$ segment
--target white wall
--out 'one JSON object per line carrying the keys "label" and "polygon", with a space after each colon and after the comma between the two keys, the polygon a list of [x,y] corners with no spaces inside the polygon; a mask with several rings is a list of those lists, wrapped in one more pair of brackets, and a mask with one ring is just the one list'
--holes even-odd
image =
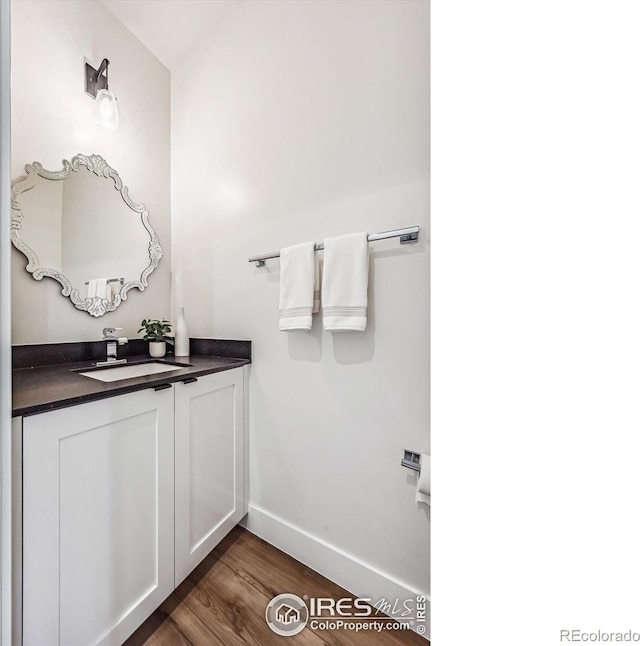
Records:
{"label": "white wall", "polygon": [[[172,214],[174,269],[178,271],[173,306],[185,305],[191,335],[251,339],[254,343],[251,388],[251,504],[416,589],[429,591],[429,518],[414,502],[415,478],[399,465],[403,449],[429,450],[429,242],[429,45],[428,2],[387,2],[242,2],[212,37],[198,46],[172,73]],[[366,333],[323,333],[318,320],[310,333],[280,333],[277,324],[279,263],[271,260],[262,270],[248,264],[247,257],[298,242],[363,230],[373,232],[417,224],[423,227],[418,245],[402,247],[395,241],[372,244],[369,321]]]}
{"label": "white wall", "polygon": [[[61,205],[62,227],[62,254],[60,267],[65,276],[79,289],[81,297],[88,297],[88,281],[97,277],[120,278],[126,282],[138,280],[150,262],[148,247],[151,238],[142,223],[140,215],[129,208],[111,179],[99,177],[82,165],[78,171],[73,173],[62,182],[47,182],[65,187]],[[96,253],[94,246],[85,244],[92,236],[101,241],[103,248],[117,250],[114,254]]]}
{"label": "white wall", "polygon": [[32,249],[37,249],[38,258],[42,266],[61,270],[62,263],[64,183],[57,181],[43,181],[38,184],[37,191],[31,190],[20,194],[20,204],[23,211],[29,215],[24,219],[20,231],[21,239],[27,242]]}
{"label": "white wall", "polygon": [[[102,326],[124,327],[124,334],[136,337],[141,318],[169,316],[170,301],[170,76],[168,70],[96,0],[85,0],[81,2],[20,0],[12,3],[12,141],[11,172],[14,179],[24,174],[24,165],[38,160],[49,170],[61,169],[61,159],[69,159],[78,153],[102,155],[119,173],[134,202],[145,204],[164,251],[164,257],[149,278],[149,287],[143,292],[131,290],[125,303],[116,311],[97,319],[76,309],[69,299],[60,296],[61,285],[50,279],[36,281],[25,271],[26,259],[17,249],[12,249],[12,315],[13,343],[63,342],[100,339]],[[92,114],[93,100],[84,93],[84,70],[85,58],[96,68],[105,57],[110,60],[109,78],[110,88],[118,99],[121,125],[114,135],[104,132],[94,123]],[[100,240],[87,239],[87,244],[99,248]]]}

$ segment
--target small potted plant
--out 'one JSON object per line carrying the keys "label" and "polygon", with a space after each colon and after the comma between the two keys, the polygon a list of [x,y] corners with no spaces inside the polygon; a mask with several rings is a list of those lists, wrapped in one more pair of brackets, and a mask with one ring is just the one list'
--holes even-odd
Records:
{"label": "small potted plant", "polygon": [[143,339],[149,341],[149,353],[151,357],[158,358],[164,357],[166,353],[166,343],[173,345],[174,341],[169,335],[171,332],[171,324],[166,320],[148,320],[144,319],[141,323],[141,327],[137,332],[145,332]]}

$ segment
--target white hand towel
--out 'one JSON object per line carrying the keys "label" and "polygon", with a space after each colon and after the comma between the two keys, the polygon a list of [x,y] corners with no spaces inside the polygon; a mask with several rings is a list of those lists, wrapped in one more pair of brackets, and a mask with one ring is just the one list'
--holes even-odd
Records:
{"label": "white hand towel", "polygon": [[312,323],[312,313],[314,301],[314,277],[315,273],[314,242],[307,242],[282,249],[280,253],[280,272],[279,330],[283,331],[298,330],[310,330]]}
{"label": "white hand towel", "polygon": [[93,279],[89,281],[88,292],[88,298],[99,298],[105,301],[108,297],[108,284],[106,278],[100,278],[98,279]]}
{"label": "white hand towel", "polygon": [[103,300],[107,300],[108,296],[109,288],[108,283],[106,278],[97,279],[96,294],[97,297]]}
{"label": "white hand towel", "polygon": [[320,252],[316,252],[315,255],[315,268],[313,292],[313,302],[312,313],[315,314],[319,312],[320,308],[321,281],[322,271],[322,256]]}
{"label": "white hand towel", "polygon": [[326,239],[324,243],[324,264],[322,280],[323,329],[337,331],[341,330],[362,331],[366,328],[369,247],[367,233],[359,233]]}
{"label": "white hand towel", "polygon": [[421,454],[420,461],[420,470],[418,480],[415,501],[423,503],[430,505],[431,489],[430,457],[428,454]]}

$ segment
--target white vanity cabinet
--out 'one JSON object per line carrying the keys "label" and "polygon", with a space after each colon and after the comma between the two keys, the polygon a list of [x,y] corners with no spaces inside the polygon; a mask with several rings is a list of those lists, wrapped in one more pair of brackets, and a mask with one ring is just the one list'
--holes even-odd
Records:
{"label": "white vanity cabinet", "polygon": [[197,381],[177,383],[175,393],[175,580],[176,587],[241,519],[246,512],[244,489],[244,450],[243,372],[241,368],[200,377]]}
{"label": "white vanity cabinet", "polygon": [[173,388],[156,391],[151,389],[23,418],[23,644],[37,646],[122,643],[173,590],[174,530],[173,496],[174,490],[174,468]]}
{"label": "white vanity cabinet", "polygon": [[158,390],[152,388],[23,418],[22,437],[22,557],[22,642],[27,646],[122,644],[244,515],[247,507],[244,375],[246,369],[241,367],[175,383]]}

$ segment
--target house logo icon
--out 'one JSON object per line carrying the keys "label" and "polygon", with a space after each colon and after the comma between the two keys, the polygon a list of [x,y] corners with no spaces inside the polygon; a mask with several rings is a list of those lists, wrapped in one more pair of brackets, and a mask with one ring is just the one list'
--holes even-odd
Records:
{"label": "house logo icon", "polygon": [[300,597],[292,594],[282,594],[273,598],[268,604],[265,612],[265,616],[267,623],[273,632],[282,636],[292,636],[297,634],[303,630],[307,623],[309,617],[309,613],[305,603]]}
{"label": "house logo icon", "polygon": [[276,618],[284,624],[287,625],[293,622],[299,622],[300,618],[300,612],[296,609],[289,605],[284,603],[276,610]]}

